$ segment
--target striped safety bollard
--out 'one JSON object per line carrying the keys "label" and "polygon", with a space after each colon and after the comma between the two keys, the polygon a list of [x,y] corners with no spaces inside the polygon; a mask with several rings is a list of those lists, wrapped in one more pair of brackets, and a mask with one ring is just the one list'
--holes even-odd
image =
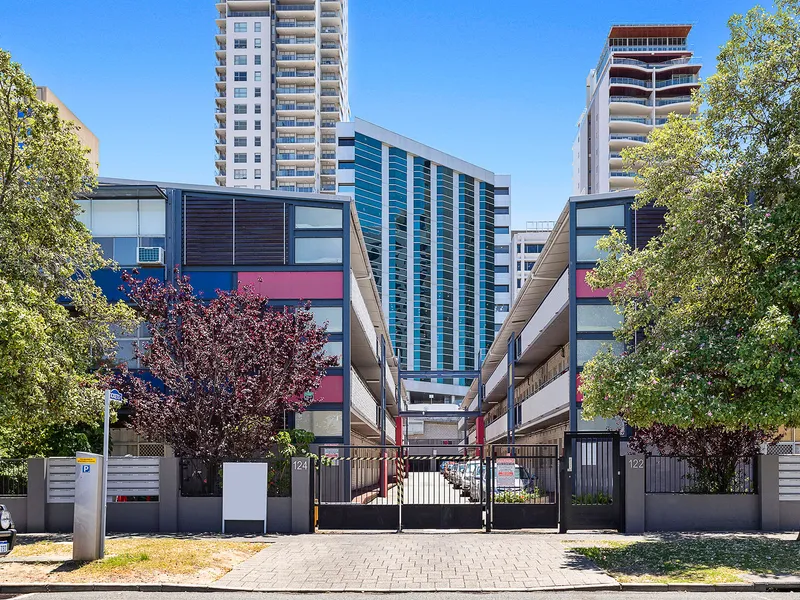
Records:
{"label": "striped safety bollard", "polygon": [[402,455],[402,452],[397,452],[397,465],[396,469],[397,473],[397,491],[398,513],[398,533],[402,531],[402,507],[404,499],[404,494],[405,462]]}

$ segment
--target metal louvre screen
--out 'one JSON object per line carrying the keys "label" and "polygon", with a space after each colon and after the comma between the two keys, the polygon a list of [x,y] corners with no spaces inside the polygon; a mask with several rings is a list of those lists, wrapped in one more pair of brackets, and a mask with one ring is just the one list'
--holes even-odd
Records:
{"label": "metal louvre screen", "polygon": [[235,216],[235,244],[234,265],[281,265],[286,264],[287,249],[286,222],[286,212],[284,203],[243,200],[237,199],[234,204]]}
{"label": "metal louvre screen", "polygon": [[233,265],[233,200],[229,198],[207,198],[186,195],[184,199],[183,223],[184,264],[192,266]]}

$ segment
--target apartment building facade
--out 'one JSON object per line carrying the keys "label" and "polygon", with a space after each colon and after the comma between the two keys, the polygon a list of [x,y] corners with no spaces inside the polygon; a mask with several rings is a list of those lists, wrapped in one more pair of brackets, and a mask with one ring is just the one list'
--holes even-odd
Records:
{"label": "apartment building facade", "polygon": [[[383,427],[388,443],[394,443],[398,410],[403,396],[392,348],[355,209],[349,200],[331,195],[286,193],[102,178],[93,193],[77,202],[84,209],[80,219],[90,230],[106,256],[117,260],[121,270],[100,270],[93,276],[110,300],[126,299],[120,290],[122,270],[139,269],[141,278],[173,279],[173,264],[187,277],[197,293],[208,299],[214,297],[217,289],[228,290],[251,285],[275,306],[290,306],[308,300],[319,323],[328,322],[328,353],[340,357],[339,365],[329,370],[315,394],[316,402],[304,413],[288,415],[284,425],[314,432],[318,442],[346,444],[377,444]],[[119,335],[117,357],[144,378],[149,376],[134,356],[134,343],[147,342],[148,328],[142,325],[136,333]],[[122,453],[159,455],[165,447],[157,441],[133,439],[126,430],[115,431],[115,447]],[[386,372],[386,413],[381,410],[381,367]],[[386,339],[386,362],[381,363],[380,338]]]}
{"label": "apartment building facade", "polygon": [[621,428],[622,424],[613,420],[584,421],[581,416],[580,374],[585,363],[601,350],[607,348],[619,355],[625,346],[612,335],[622,319],[608,299],[609,290],[593,290],[585,281],[587,275],[604,256],[596,247],[597,241],[613,228],[624,230],[631,245],[642,247],[659,232],[664,218],[664,209],[649,207],[632,210],[635,192],[620,192],[572,197],[562,211],[511,311],[482,365],[482,377],[485,384],[485,403],[480,407],[477,382],[470,387],[462,406],[482,413],[483,424],[478,426],[475,419],[462,419],[461,426],[471,441],[477,439],[477,429],[485,427],[486,443],[501,443],[512,436],[519,443],[543,443],[562,444],[564,431],[602,431]]}
{"label": "apartment building facade", "polygon": [[586,81],[586,107],[578,122],[578,133],[573,145],[573,195],[609,192],[633,187],[635,173],[624,169],[621,153],[623,149],[644,144],[650,131],[666,123],[669,113],[690,114],[692,92],[699,87],[701,63],[689,48],[688,39],[692,25],[613,25],[611,29],[597,65],[590,72]]}
{"label": "apartment building facade", "polygon": [[[510,299],[510,177],[502,176],[365,121],[358,119],[337,125],[337,193],[354,198],[395,351],[404,371],[476,369],[506,316]],[[410,381],[405,382],[414,402],[452,402],[464,395],[468,382],[461,380]]]}
{"label": "apartment building facade", "polygon": [[77,135],[82,145],[88,149],[87,157],[95,173],[99,173],[99,155],[100,143],[98,138],[55,94],[51,89],[45,86],[37,86],[36,91],[36,96],[38,100],[57,106],[58,114],[61,119],[73,122],[78,128]]}
{"label": "apartment building facade", "polygon": [[215,182],[222,186],[310,193],[335,191],[335,124],[349,118],[347,0],[227,0],[217,2],[215,130],[216,165]]}
{"label": "apartment building facade", "polygon": [[511,261],[512,277],[510,289],[510,306],[513,304],[528,276],[534,266],[555,223],[551,221],[531,221],[526,223],[526,229],[512,231],[511,244]]}

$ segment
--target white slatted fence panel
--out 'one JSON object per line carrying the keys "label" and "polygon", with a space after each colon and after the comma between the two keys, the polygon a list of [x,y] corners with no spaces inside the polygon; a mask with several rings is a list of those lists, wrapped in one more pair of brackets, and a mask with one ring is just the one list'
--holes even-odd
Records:
{"label": "white slatted fence panel", "polygon": [[[109,461],[108,478],[108,501],[115,501],[117,496],[159,496],[160,462],[159,457],[111,457]],[[49,458],[47,468],[47,502],[52,503],[74,503],[74,497],[76,470],[75,458]]]}
{"label": "white slatted fence panel", "polygon": [[779,458],[779,501],[800,501],[800,455],[781,455]]}

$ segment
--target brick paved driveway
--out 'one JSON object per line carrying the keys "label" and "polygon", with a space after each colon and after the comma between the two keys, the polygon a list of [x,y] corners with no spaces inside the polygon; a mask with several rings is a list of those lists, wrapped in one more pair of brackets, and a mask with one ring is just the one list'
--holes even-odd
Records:
{"label": "brick paved driveway", "polygon": [[559,538],[551,534],[468,534],[452,533],[354,534],[317,534],[279,538],[274,544],[239,565],[215,584],[220,586],[254,590],[294,591],[298,592],[436,590],[471,591],[494,590],[527,590],[595,586],[615,586],[615,581],[585,559],[565,551]]}

